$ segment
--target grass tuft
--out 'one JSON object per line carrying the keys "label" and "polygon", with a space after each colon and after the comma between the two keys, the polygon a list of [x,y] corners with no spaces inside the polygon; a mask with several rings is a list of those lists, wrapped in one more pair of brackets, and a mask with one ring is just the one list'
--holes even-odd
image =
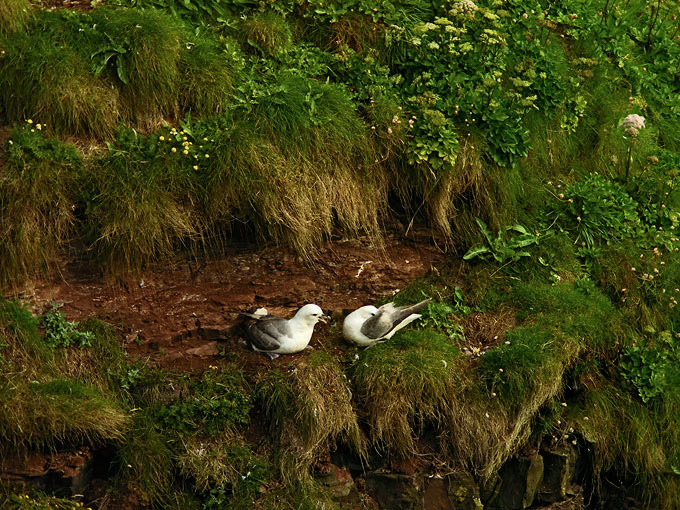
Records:
{"label": "grass tuft", "polygon": [[26,23],[33,14],[32,7],[29,0],[4,0],[0,5],[0,33],[13,33],[25,27]]}
{"label": "grass tuft", "polygon": [[229,102],[236,78],[237,69],[235,64],[227,58],[228,53],[221,49],[215,40],[203,35],[197,35],[184,42],[186,50],[181,53],[179,64],[180,76],[180,109],[201,116],[217,114],[223,111]]}
{"label": "grass tuft", "polygon": [[[191,196],[191,189],[194,185],[190,168],[180,168],[175,160],[162,157],[147,161],[139,151],[114,150],[101,161],[101,165],[89,171],[87,189],[89,200],[87,204],[87,218],[90,229],[90,242],[94,257],[108,273],[117,274],[130,270],[138,270],[151,261],[166,259],[174,254],[179,247],[186,246],[199,235],[200,230]],[[137,134],[127,132],[131,137]]]}
{"label": "grass tuft", "polygon": [[172,16],[157,10],[146,10],[124,9],[119,10],[97,9],[91,12],[89,21],[97,27],[95,33],[91,34],[90,46],[97,50],[112,46],[119,52],[115,64],[115,71],[110,65],[107,69],[108,74],[121,90],[121,95],[126,103],[130,114],[141,128],[157,126],[162,118],[177,113],[180,80],[179,65],[182,52],[181,41],[186,33],[181,23]]}
{"label": "grass tuft", "polygon": [[248,44],[266,56],[272,56],[290,49],[292,42],[292,33],[285,19],[280,15],[272,11],[266,11],[261,13],[255,12],[246,18],[241,24],[240,29],[242,36]]}
{"label": "grass tuft", "polygon": [[0,34],[0,44],[6,52],[0,58],[0,104],[10,121],[18,123],[30,118],[47,125],[55,132],[63,134],[88,135],[107,137],[111,135],[120,118],[121,107],[117,91],[109,86],[101,79],[93,75],[86,60],[73,49],[62,44],[57,44],[49,30],[37,28],[29,32],[18,32],[9,36]]}
{"label": "grass tuft", "polygon": [[416,436],[428,425],[443,425],[451,398],[465,387],[461,352],[445,336],[428,330],[402,332],[389,341],[364,350],[352,370],[353,382],[369,425],[369,435],[373,443],[404,457],[414,453]]}
{"label": "grass tuft", "polygon": [[363,454],[364,449],[356,415],[352,407],[349,385],[337,362],[325,352],[318,352],[301,361],[286,375],[274,370],[260,381],[257,394],[268,421],[272,433],[279,443],[281,452],[281,477],[288,483],[309,479],[312,464],[328,453],[339,439],[359,454]]}
{"label": "grass tuft", "polygon": [[[65,445],[94,444],[118,440],[123,436],[129,418],[105,381],[105,370],[113,349],[107,349],[106,359],[91,363],[88,368],[98,375],[85,378],[86,369],[82,370],[82,381],[72,377],[67,372],[76,370],[72,365],[45,342],[37,327],[38,321],[30,312],[13,302],[0,301],[0,343],[4,346],[0,353],[0,364],[3,376],[0,380],[0,443],[14,451],[39,448],[54,448]],[[63,371],[64,364],[68,370]]]}
{"label": "grass tuft", "polygon": [[69,238],[74,221],[74,208],[78,180],[81,173],[82,162],[75,148],[43,136],[35,122],[13,130],[6,145],[5,162],[0,178],[0,285],[6,285],[34,273],[41,268],[50,268],[55,262],[58,254]]}

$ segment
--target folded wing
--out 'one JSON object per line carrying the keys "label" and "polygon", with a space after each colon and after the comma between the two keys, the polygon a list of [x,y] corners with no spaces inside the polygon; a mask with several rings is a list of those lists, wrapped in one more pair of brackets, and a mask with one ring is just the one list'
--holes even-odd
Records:
{"label": "folded wing", "polygon": [[413,314],[426,306],[431,300],[429,298],[414,305],[398,307],[395,307],[393,303],[388,303],[380,307],[374,316],[365,321],[361,328],[361,332],[367,337],[373,339],[380,339],[387,336],[394,330],[399,328],[400,324]]}
{"label": "folded wing", "polygon": [[290,336],[291,332],[287,320],[273,316],[251,317],[256,319],[248,325],[246,329],[249,339],[256,348],[266,351],[278,349],[281,345],[280,338]]}

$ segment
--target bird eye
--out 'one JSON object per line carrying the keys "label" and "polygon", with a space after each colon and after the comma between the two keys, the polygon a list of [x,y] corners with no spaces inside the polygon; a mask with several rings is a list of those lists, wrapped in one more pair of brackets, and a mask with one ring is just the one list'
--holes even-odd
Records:
{"label": "bird eye", "polygon": [[371,316],[375,316],[375,313],[373,312],[371,312]]}

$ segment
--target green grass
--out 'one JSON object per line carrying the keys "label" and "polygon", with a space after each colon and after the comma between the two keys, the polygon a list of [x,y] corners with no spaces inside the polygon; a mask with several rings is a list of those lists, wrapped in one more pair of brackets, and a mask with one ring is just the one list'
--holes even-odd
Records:
{"label": "green grass", "polygon": [[[180,167],[177,160],[164,155],[148,162],[146,154],[133,145],[133,150],[114,150],[102,159],[99,166],[88,169],[86,190],[88,235],[92,252],[95,259],[108,273],[121,274],[129,270],[139,270],[149,262],[168,259],[183,246],[188,246],[200,235],[200,227],[192,198],[192,189],[195,183],[191,168]],[[134,132],[126,132],[130,136],[135,137]]]}
{"label": "green grass", "polygon": [[[3,376],[0,380],[0,433],[2,444],[16,451],[46,448],[51,449],[66,445],[95,444],[116,441],[123,437],[129,416],[106,380],[105,370],[111,361],[108,356],[116,350],[112,347],[100,349],[106,353],[98,362],[91,360],[84,369],[85,357],[71,357],[55,353],[53,348],[48,345],[39,331],[37,318],[16,303],[2,300],[0,304],[0,341],[3,345],[0,355]],[[101,333],[101,327],[95,330],[95,344]]]}
{"label": "green grass", "polygon": [[28,0],[7,0],[0,5],[0,33],[12,33],[24,28],[27,21],[33,14],[32,6]]}
{"label": "green grass", "polygon": [[364,453],[364,447],[356,415],[351,403],[349,385],[338,364],[330,355],[324,352],[316,352],[300,362],[285,374],[278,371],[271,371],[258,383],[257,398],[267,419],[270,430],[279,451],[281,477],[288,483],[310,479],[310,468],[315,461],[328,454],[338,440],[344,443],[360,456]]}
{"label": "green grass", "polygon": [[42,135],[38,121],[31,120],[32,124],[26,124],[11,131],[5,150],[3,171],[0,177],[0,275],[0,286],[7,285],[52,266],[62,249],[73,233],[75,203],[77,198],[77,188],[82,171],[82,160],[74,147]]}
{"label": "green grass", "polygon": [[[302,255],[309,257],[322,240],[328,236],[335,223],[350,236],[365,234],[379,242],[378,214],[383,209],[386,190],[385,175],[376,167],[369,167],[371,146],[363,125],[348,97],[339,87],[301,78],[285,77],[274,86],[271,94],[261,98],[248,116],[253,121],[228,123],[223,131],[215,134],[215,162],[205,180],[207,215],[217,224],[237,218],[245,220],[264,238],[292,246]],[[294,138],[297,144],[288,143]]]}
{"label": "green grass", "polygon": [[180,61],[182,54],[182,46],[186,32],[181,24],[173,16],[154,10],[119,10],[95,9],[89,16],[89,22],[97,25],[97,29],[91,35],[90,47],[103,50],[109,46],[126,50],[115,58],[124,60],[120,65],[124,71],[125,81],[120,71],[109,68],[107,73],[121,91],[121,95],[126,104],[129,115],[141,126],[157,126],[162,118],[177,114],[180,79]]}
{"label": "green grass", "polygon": [[174,485],[176,481],[174,460],[175,456],[166,434],[155,423],[153,415],[145,410],[139,410],[135,415],[127,433],[116,450],[116,460],[119,484],[124,487],[128,484],[135,485],[137,494],[146,504],[157,504],[166,507],[170,505],[175,495]]}
{"label": "green grass", "polygon": [[[187,51],[182,51],[179,62],[180,82],[179,87],[180,109],[198,116],[205,116],[222,112],[227,108],[236,80],[236,75],[239,70],[235,62],[229,60],[229,53],[222,48],[214,39],[204,35],[197,35],[189,38],[182,42]],[[228,45],[226,50],[237,51],[233,47]]]}
{"label": "green grass", "polygon": [[593,451],[593,463],[596,474],[613,468],[624,476],[634,476],[639,482],[638,489],[649,507],[673,508],[680,504],[680,484],[677,473],[680,454],[678,429],[675,425],[680,414],[680,402],[677,393],[666,395],[649,405],[643,404],[620,387],[602,379],[590,385],[579,404],[568,415],[573,426],[590,444]]}
{"label": "green grass", "polygon": [[5,52],[0,58],[0,105],[11,122],[20,123],[30,118],[39,123],[46,124],[56,133],[106,137],[111,135],[120,118],[122,107],[116,90],[111,88],[106,82],[92,74],[88,63],[74,48],[56,43],[50,31],[40,29],[40,23],[33,30],[6,35],[0,34],[0,44]]}
{"label": "green grass", "polygon": [[415,452],[415,439],[427,424],[443,426],[451,402],[466,386],[460,350],[443,335],[427,331],[410,331],[399,334],[389,341],[364,350],[352,369],[352,378],[369,430],[369,435],[373,443],[401,456],[407,456]]}
{"label": "green grass", "polygon": [[292,35],[291,30],[284,17],[279,14],[272,11],[266,11],[262,13],[255,12],[243,20],[239,29],[240,35],[245,41],[247,45],[257,50],[264,55],[269,56],[273,56],[280,52],[284,52],[291,48],[292,44]]}

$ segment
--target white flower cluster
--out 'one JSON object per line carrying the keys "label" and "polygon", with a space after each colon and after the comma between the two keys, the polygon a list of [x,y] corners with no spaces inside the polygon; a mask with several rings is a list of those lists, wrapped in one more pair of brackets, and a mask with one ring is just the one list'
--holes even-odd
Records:
{"label": "white flower cluster", "polygon": [[639,115],[635,114],[630,114],[622,121],[621,126],[624,130],[625,135],[632,137],[636,137],[639,131],[645,127],[645,118]]}
{"label": "white flower cluster", "polygon": [[453,17],[470,18],[470,19],[474,17],[475,13],[478,9],[477,5],[471,0],[458,0],[452,4],[452,7],[449,11],[449,15]]}

